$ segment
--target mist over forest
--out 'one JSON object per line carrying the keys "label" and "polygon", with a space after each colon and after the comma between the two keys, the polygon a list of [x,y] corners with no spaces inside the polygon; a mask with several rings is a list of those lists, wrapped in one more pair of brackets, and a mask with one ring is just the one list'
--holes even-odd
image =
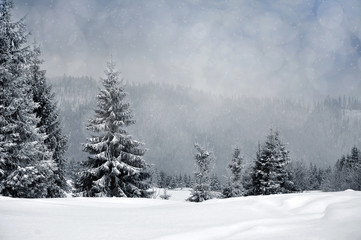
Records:
{"label": "mist over forest", "polygon": [[[263,143],[270,130],[279,131],[282,139],[287,144],[292,162],[303,161],[307,164],[312,162],[322,168],[334,165],[340,155],[349,152],[352,146],[361,146],[361,102],[358,98],[349,96],[329,97],[322,99],[260,98],[239,97],[233,98],[212,94],[187,87],[156,83],[138,84],[126,83],[126,91],[133,111],[136,124],[130,128],[129,132],[143,142],[148,150],[145,157],[156,168],[172,174],[183,173],[192,173],[194,169],[193,150],[194,142],[199,142],[209,147],[216,157],[214,171],[220,175],[225,175],[227,166],[232,156],[232,152],[235,146],[241,147],[246,163],[253,164],[259,144]],[[87,119],[91,116],[96,105],[96,96],[100,85],[99,81],[89,77],[75,77],[65,76],[61,78],[51,80],[63,118],[64,132],[69,135],[70,139],[69,149],[67,153],[69,160],[84,161],[88,155],[81,151],[81,147],[89,133],[85,129]]]}

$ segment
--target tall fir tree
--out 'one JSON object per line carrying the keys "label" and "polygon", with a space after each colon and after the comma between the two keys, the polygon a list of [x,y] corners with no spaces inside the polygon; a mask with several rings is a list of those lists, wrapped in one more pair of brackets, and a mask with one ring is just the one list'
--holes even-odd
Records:
{"label": "tall fir tree", "polygon": [[14,7],[12,1],[6,0],[0,1],[0,95],[0,175],[1,183],[0,190],[4,195],[8,195],[16,197],[47,197],[47,188],[51,182],[45,183],[47,177],[49,172],[49,167],[52,163],[51,153],[47,149],[44,143],[46,135],[41,133],[36,125],[40,122],[33,111],[37,108],[37,104],[32,100],[32,90],[25,77],[25,70],[30,58],[30,53],[29,49],[26,45],[27,34],[25,25],[22,20],[15,22],[11,22],[11,9]]}
{"label": "tall fir tree", "polygon": [[210,179],[211,166],[210,165],[213,160],[212,154],[204,148],[202,147],[197,143],[194,146],[197,152],[194,155],[196,163],[197,168],[197,172],[195,172],[195,181],[191,195],[188,199],[188,201],[196,202],[200,202],[211,199],[212,198],[211,194]]}
{"label": "tall fir tree", "polygon": [[[58,187],[51,193],[53,197],[65,196],[63,192],[68,190],[68,186],[65,177],[65,168],[66,162],[65,155],[67,148],[67,137],[63,135],[61,123],[55,99],[55,96],[51,88],[47,83],[45,74],[45,70],[41,70],[40,65],[44,62],[40,58],[41,52],[40,47],[35,44],[31,52],[30,63],[27,72],[27,79],[32,89],[33,97],[33,101],[39,105],[35,110],[36,117],[40,119],[37,126],[42,133],[46,134],[46,137],[44,141],[47,148],[52,154],[52,157],[54,161],[53,176],[55,183]],[[60,192],[56,190],[61,190]]]}
{"label": "tall fir tree", "polygon": [[267,138],[265,143],[262,147],[259,147],[255,164],[253,169],[252,176],[252,183],[253,187],[252,194],[257,195],[266,195],[280,193],[285,193],[294,191],[294,185],[292,179],[291,172],[287,169],[287,164],[289,164],[290,160],[288,156],[288,152],[285,147],[281,142],[279,138],[279,133],[271,131]]}
{"label": "tall fir tree", "polygon": [[94,118],[90,119],[87,128],[95,134],[92,137],[88,138],[83,150],[89,154],[88,160],[84,162],[86,169],[80,174],[80,178],[77,182],[77,188],[81,195],[91,197],[103,196],[114,197],[147,197],[149,185],[148,179],[150,176],[148,172],[148,165],[143,158],[145,150],[141,148],[142,143],[132,139],[125,128],[135,123],[130,108],[130,104],[125,101],[126,93],[124,90],[123,81],[119,77],[119,72],[115,70],[115,66],[112,61],[107,64],[106,77],[103,81],[103,88],[97,96],[97,107]]}

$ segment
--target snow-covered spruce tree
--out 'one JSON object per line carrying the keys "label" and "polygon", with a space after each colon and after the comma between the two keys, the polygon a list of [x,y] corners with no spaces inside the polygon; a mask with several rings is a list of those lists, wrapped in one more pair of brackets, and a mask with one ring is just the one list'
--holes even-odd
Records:
{"label": "snow-covered spruce tree", "polygon": [[[44,144],[45,134],[41,134],[37,126],[39,119],[36,118],[34,111],[37,107],[32,98],[32,94],[31,87],[25,79],[25,70],[30,58],[29,48],[25,46],[27,37],[25,25],[22,20],[15,22],[11,22],[11,10],[13,6],[12,1],[2,0],[0,3],[0,93],[0,190],[2,194],[17,197],[46,197],[47,187],[52,184],[47,178],[49,171],[49,166],[52,162],[51,155]],[[37,184],[42,180],[42,184]]]}
{"label": "snow-covered spruce tree", "polygon": [[210,175],[211,167],[210,165],[213,160],[212,154],[197,143],[194,146],[197,152],[194,155],[196,163],[197,168],[197,172],[195,172],[195,181],[191,195],[187,200],[189,201],[196,202],[200,202],[211,199],[212,198],[211,194],[210,183]]}
{"label": "snow-covered spruce tree", "polygon": [[104,87],[97,96],[97,107],[94,118],[90,119],[87,129],[93,132],[93,136],[87,139],[87,143],[84,144],[84,151],[89,153],[88,160],[84,162],[86,169],[81,173],[76,185],[79,193],[84,196],[91,197],[107,196],[110,197],[147,197],[147,190],[149,187],[149,181],[148,164],[144,161],[143,157],[145,150],[141,149],[142,143],[132,139],[125,129],[128,126],[135,123],[132,116],[129,103],[125,101],[126,93],[121,79],[119,79],[119,72],[115,70],[115,66],[112,61],[107,64],[106,77],[102,82]]}
{"label": "snow-covered spruce tree", "polygon": [[255,164],[253,169],[252,176],[252,195],[265,195],[281,193],[285,193],[295,191],[291,176],[291,171],[288,170],[287,165],[290,161],[288,156],[288,152],[285,147],[281,142],[279,138],[279,133],[271,131],[267,138],[265,143],[262,147],[259,147]]}
{"label": "snow-covered spruce tree", "polygon": [[32,87],[33,99],[39,106],[35,109],[36,117],[40,119],[37,125],[42,133],[46,134],[45,142],[47,149],[51,152],[54,163],[53,176],[56,186],[52,191],[48,191],[51,197],[58,197],[65,196],[63,192],[68,190],[67,183],[65,177],[65,170],[66,160],[64,156],[67,149],[67,137],[62,134],[62,128],[54,94],[50,86],[46,83],[45,70],[40,70],[40,66],[43,62],[40,58],[41,53],[40,48],[34,44],[31,54],[30,63],[27,73],[27,80]]}
{"label": "snow-covered spruce tree", "polygon": [[243,163],[243,159],[240,150],[237,146],[234,151],[232,161],[228,166],[231,172],[230,184],[228,194],[229,195],[224,197],[238,197],[243,195],[244,191],[244,189],[242,183],[242,175]]}

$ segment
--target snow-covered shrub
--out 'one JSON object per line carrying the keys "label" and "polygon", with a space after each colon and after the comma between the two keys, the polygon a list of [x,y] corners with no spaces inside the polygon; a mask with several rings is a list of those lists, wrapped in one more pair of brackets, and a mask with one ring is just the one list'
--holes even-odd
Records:
{"label": "snow-covered shrub", "polygon": [[163,194],[161,195],[160,196],[161,199],[168,200],[170,199],[171,195],[167,193],[167,189],[165,187],[163,190]]}

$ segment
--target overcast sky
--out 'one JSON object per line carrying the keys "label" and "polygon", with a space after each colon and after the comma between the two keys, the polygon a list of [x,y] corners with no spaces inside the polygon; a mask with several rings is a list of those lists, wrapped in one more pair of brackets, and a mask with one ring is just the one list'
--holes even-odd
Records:
{"label": "overcast sky", "polygon": [[185,85],[227,95],[274,96],[322,96],[330,94],[347,94],[360,85],[361,77],[361,0],[256,0],[252,1],[194,0],[163,1],[159,0],[46,0],[14,0],[15,6],[14,19],[26,15],[26,23],[32,34],[41,45],[48,77],[62,76],[64,74],[78,76],[86,75],[98,78],[103,75],[105,64],[112,54],[118,68],[127,80],[134,82],[159,81]]}

